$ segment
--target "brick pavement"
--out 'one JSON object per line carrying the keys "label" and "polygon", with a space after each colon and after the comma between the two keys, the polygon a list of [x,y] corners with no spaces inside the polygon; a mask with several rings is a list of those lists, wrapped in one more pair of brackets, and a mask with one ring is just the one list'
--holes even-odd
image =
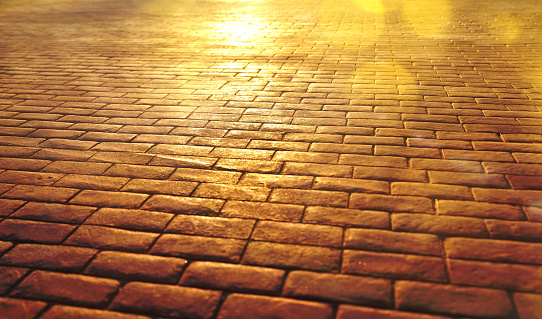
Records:
{"label": "brick pavement", "polygon": [[542,319],[542,8],[539,1],[401,0],[212,0],[206,1],[184,0],[5,0],[0,3],[0,318],[329,318],[414,319],[473,318]]}

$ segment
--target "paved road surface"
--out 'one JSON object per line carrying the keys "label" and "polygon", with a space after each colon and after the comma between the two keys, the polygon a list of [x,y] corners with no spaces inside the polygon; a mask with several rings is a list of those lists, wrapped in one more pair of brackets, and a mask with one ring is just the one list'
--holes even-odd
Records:
{"label": "paved road surface", "polygon": [[540,1],[402,0],[33,0],[0,0],[0,318],[309,318],[432,319],[453,318],[542,319],[542,5]]}

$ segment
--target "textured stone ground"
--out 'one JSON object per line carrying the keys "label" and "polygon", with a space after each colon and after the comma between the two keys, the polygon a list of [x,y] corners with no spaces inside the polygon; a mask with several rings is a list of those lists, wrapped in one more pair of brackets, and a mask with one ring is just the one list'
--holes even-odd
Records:
{"label": "textured stone ground", "polygon": [[402,0],[155,0],[1,0],[0,5],[0,318],[319,318],[422,319],[465,318],[540,319],[542,315],[542,9],[540,1]]}

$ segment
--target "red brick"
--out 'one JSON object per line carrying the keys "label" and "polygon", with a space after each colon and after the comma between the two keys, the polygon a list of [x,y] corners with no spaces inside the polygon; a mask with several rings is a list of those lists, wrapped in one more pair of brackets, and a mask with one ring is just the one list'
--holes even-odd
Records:
{"label": "red brick", "polygon": [[252,237],[253,240],[295,244],[299,244],[319,246],[340,247],[341,245],[343,233],[342,229],[338,227],[329,226],[279,222],[267,221],[259,221],[253,232]]}
{"label": "red brick", "polygon": [[10,298],[0,298],[0,311],[5,318],[14,319],[30,319],[34,318],[39,312],[47,306],[45,302],[16,299]]}
{"label": "red brick", "polygon": [[107,226],[132,230],[150,231],[159,232],[163,230],[173,217],[173,214],[140,210],[108,208],[101,208],[86,220],[84,224]]}
{"label": "red brick", "polygon": [[301,319],[309,318],[316,319],[332,319],[332,309],[330,305],[313,302],[301,301],[283,298],[250,295],[232,294],[227,297],[218,314],[218,319],[240,319],[263,318],[278,318]]}
{"label": "red brick", "polygon": [[186,214],[193,215],[200,215],[215,216],[223,205],[225,200],[215,199],[208,199],[185,197],[165,195],[154,195],[140,208],[144,209]]}
{"label": "red brick", "polygon": [[329,191],[311,190],[283,189],[275,188],[271,193],[269,200],[270,202],[287,203],[306,205],[332,206],[339,207],[345,207],[348,203],[348,193],[344,192]]}
{"label": "red brick", "polygon": [[190,264],[181,278],[180,285],[200,287],[200,288],[217,289],[241,292],[249,292],[275,294],[279,293],[282,286],[283,279],[285,272],[281,270],[269,268],[211,262],[201,262],[197,261]]}
{"label": "red brick", "polygon": [[116,312],[74,307],[66,306],[55,305],[39,318],[46,319],[76,318],[81,319],[150,319],[146,316],[135,315],[129,314],[124,314]]}
{"label": "red brick", "polygon": [[288,297],[316,299],[358,304],[363,305],[381,307],[388,307],[392,306],[392,286],[389,280],[371,278],[366,277],[332,274],[326,274],[303,271],[293,271],[288,276],[284,285],[283,294]]}
{"label": "red brick", "polygon": [[304,269],[322,271],[337,271],[339,267],[340,250],[333,248],[283,244],[262,242],[250,242],[242,260],[242,264],[246,264],[275,267],[298,269]]}
{"label": "red brick", "polygon": [[303,223],[336,225],[341,226],[353,226],[388,229],[390,229],[389,214],[385,212],[373,211],[366,211],[353,209],[311,206],[306,208],[303,220]]}
{"label": "red brick", "polygon": [[430,214],[434,213],[432,201],[428,198],[409,196],[401,196],[361,194],[352,194],[349,206],[352,208],[378,210],[393,212],[397,211],[402,212],[407,212],[428,213]]}
{"label": "red brick", "polygon": [[221,211],[220,216],[227,217],[231,217],[246,218],[264,220],[291,221],[293,222],[300,221],[303,214],[304,206],[299,205],[270,203],[254,202],[236,201],[228,200]]}
{"label": "red brick", "polygon": [[481,288],[473,288],[448,285],[415,282],[401,281],[397,281],[395,287],[396,307],[400,310],[406,310],[439,313],[461,316],[467,316],[496,319],[503,318],[501,319],[514,318],[514,313],[510,300],[504,291]]}
{"label": "red brick", "polygon": [[94,206],[118,207],[121,208],[137,208],[147,199],[149,195],[123,192],[97,191],[98,190],[84,190],[70,201],[71,204],[76,204]]}
{"label": "red brick", "polygon": [[351,228],[346,230],[345,234],[344,243],[345,248],[375,251],[380,252],[380,251],[402,253],[407,253],[424,255],[441,256],[440,240],[436,235],[424,234],[403,233],[383,230],[361,229]]}
{"label": "red brick", "polygon": [[9,240],[24,241],[42,243],[59,243],[67,237],[73,230],[75,226],[63,224],[47,223],[13,219],[6,219],[0,223],[0,239]]}
{"label": "red brick", "polygon": [[[0,294],[5,295],[13,285],[29,271],[29,269],[24,268],[0,266]],[[0,308],[1,310],[1,305]]]}
{"label": "red brick", "polygon": [[237,239],[207,237],[199,236],[169,234],[165,234],[158,239],[151,250],[152,254],[167,256],[181,257],[190,259],[194,258],[230,262],[238,262],[246,245],[246,241]]}
{"label": "red brick", "polygon": [[488,237],[488,233],[483,220],[475,218],[446,216],[438,216],[422,214],[392,214],[392,227],[394,231],[402,231],[428,233],[445,236],[455,236],[478,237]]}
{"label": "red brick", "polygon": [[444,248],[448,257],[453,258],[480,260],[499,262],[524,263],[542,265],[542,244],[538,243],[524,243],[511,241],[499,240],[459,238],[449,238],[444,241]]}
{"label": "red brick", "polygon": [[221,293],[217,291],[197,289],[195,288],[179,287],[146,283],[131,282],[122,288],[110,307],[113,310],[135,312],[152,315],[167,316],[186,318],[195,318],[210,319],[218,305]]}
{"label": "red brick", "polygon": [[65,244],[103,249],[117,250],[135,252],[145,252],[156,239],[158,234],[131,231],[99,226],[92,226],[82,225],[66,240]]}
{"label": "red brick", "polygon": [[66,303],[70,303],[83,306],[98,307],[104,307],[109,301],[120,285],[119,281],[72,274],[64,274],[42,271],[34,271],[19,284],[10,295],[17,297],[34,298],[55,302]]}
{"label": "red brick", "polygon": [[70,272],[79,272],[85,265],[98,251],[94,249],[51,245],[27,244],[19,244],[11,250],[0,259],[0,263],[4,265],[19,266],[24,267],[45,269]]}
{"label": "red brick", "polygon": [[450,319],[449,317],[445,317],[437,316],[406,312],[402,312],[390,310],[384,310],[346,305],[340,305],[337,314],[337,319],[359,319],[363,318],[370,319]]}
{"label": "red brick", "polygon": [[2,254],[6,251],[13,246],[13,243],[9,242],[0,241],[0,254]]}
{"label": "red brick", "polygon": [[137,281],[145,281],[174,284],[178,281],[181,272],[184,268],[187,262],[186,260],[178,258],[163,257],[129,253],[109,251],[104,251],[99,253],[85,271],[85,274],[118,279]]}
{"label": "red brick", "polygon": [[523,175],[519,176],[512,175],[508,175],[507,178],[511,185],[513,189],[521,189],[542,190],[542,176],[527,176]]}
{"label": "red brick", "polygon": [[542,296],[540,295],[521,293],[514,293],[514,299],[520,319],[542,319]]}
{"label": "red brick", "polygon": [[509,264],[449,259],[448,262],[451,281],[454,284],[483,287],[517,291],[542,293],[542,266],[525,265]]}
{"label": "red brick", "polygon": [[80,223],[87,218],[90,214],[97,209],[93,207],[50,203],[28,202],[14,214],[11,216],[19,218],[42,221],[70,223]]}

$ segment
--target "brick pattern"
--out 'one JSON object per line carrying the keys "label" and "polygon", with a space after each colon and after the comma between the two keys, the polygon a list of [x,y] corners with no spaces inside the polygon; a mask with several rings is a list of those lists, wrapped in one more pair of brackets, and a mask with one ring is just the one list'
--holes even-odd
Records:
{"label": "brick pattern", "polygon": [[532,1],[357,0],[231,1],[150,1],[39,0],[0,2],[0,318],[301,318],[448,319],[453,318],[538,319],[542,314],[542,61],[542,9]]}

